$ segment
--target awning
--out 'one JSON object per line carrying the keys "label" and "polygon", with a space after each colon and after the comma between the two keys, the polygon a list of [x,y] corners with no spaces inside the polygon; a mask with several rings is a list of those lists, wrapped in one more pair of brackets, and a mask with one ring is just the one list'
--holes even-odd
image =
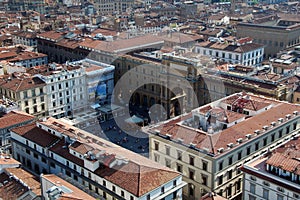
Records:
{"label": "awning", "polygon": [[127,123],[133,123],[138,124],[139,123],[143,123],[144,121],[142,118],[138,117],[135,115],[133,115],[133,116],[125,120]]}
{"label": "awning", "polygon": [[90,106],[92,107],[90,108],[96,109],[100,107],[100,105],[98,104],[94,104]]}

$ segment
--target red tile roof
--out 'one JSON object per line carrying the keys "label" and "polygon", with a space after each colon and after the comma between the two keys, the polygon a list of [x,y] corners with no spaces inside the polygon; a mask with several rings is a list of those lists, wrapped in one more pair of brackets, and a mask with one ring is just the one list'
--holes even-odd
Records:
{"label": "red tile roof", "polygon": [[40,79],[36,77],[27,77],[13,78],[9,79],[6,77],[0,77],[0,88],[2,88],[10,90],[16,92],[27,90],[39,87],[45,86],[47,84],[44,82]]}
{"label": "red tile roof", "polygon": [[[228,128],[212,134],[207,133],[199,129],[192,128],[179,123],[177,122],[184,121],[180,118],[173,119],[165,123],[160,125],[156,127],[151,128],[150,131],[154,132],[159,129],[160,134],[165,135],[171,135],[171,139],[177,140],[181,139],[184,144],[189,145],[192,143],[197,147],[195,148],[204,149],[218,157],[218,149],[221,148],[227,149],[227,145],[231,143],[236,144],[237,140],[241,138],[245,140],[247,134],[254,134],[254,130],[262,130],[264,125],[270,126],[271,122],[276,122],[280,118],[285,118],[286,115],[289,114],[293,115],[293,112],[296,111],[300,112],[300,107],[296,105],[291,104],[282,102],[280,103],[277,101],[253,95],[251,95],[251,99],[255,100],[257,108],[261,108],[272,103],[273,107],[244,120],[235,125]],[[228,116],[233,118],[228,120],[232,121],[242,116],[230,116],[231,112],[227,112]],[[224,100],[222,102],[235,102],[234,98],[232,97],[228,97],[228,101]],[[206,106],[204,110],[202,108],[201,112],[208,110],[211,107]],[[233,146],[229,151],[234,148]]]}
{"label": "red tile roof", "polygon": [[[83,159],[81,159],[77,157],[70,153],[68,148],[67,148],[65,143],[64,140],[60,140],[59,142],[49,149],[49,151],[51,151],[69,160],[79,166],[84,167],[84,163]],[[65,145],[65,149],[64,147]]]}
{"label": "red tile roof", "polygon": [[23,123],[29,122],[34,120],[35,118],[35,117],[24,112],[16,111],[12,111],[10,112],[1,118],[0,119],[0,129],[4,128],[8,128],[13,126],[16,125]]}
{"label": "red tile roof", "polygon": [[50,146],[59,140],[60,140],[60,138],[36,126],[36,123],[30,123],[32,124],[25,125],[20,127],[14,128],[10,131],[12,131],[17,134],[43,147],[48,147]]}
{"label": "red tile roof", "polygon": [[41,190],[40,186],[39,177],[37,177],[21,168],[7,168],[4,170],[8,173],[13,175],[24,182],[30,189],[32,192],[39,196],[40,194],[41,196]]}
{"label": "red tile roof", "polygon": [[[0,176],[0,181],[3,185],[4,186],[0,187],[0,198],[4,200],[8,200],[17,199],[27,192],[29,189],[14,179],[10,180],[8,175],[4,173],[1,173]],[[5,182],[4,181],[8,183],[4,184],[3,183]]]}
{"label": "red tile roof", "polygon": [[58,200],[96,200],[95,198],[82,191],[82,190],[78,188],[66,181],[53,174],[50,174],[46,175],[41,175],[41,178],[45,179],[53,184],[58,187],[59,187],[63,186],[68,188],[73,192],[69,193],[62,193]]}
{"label": "red tile roof", "polygon": [[174,179],[179,176],[177,172],[172,172],[169,170],[157,169],[141,165],[135,163],[130,161],[128,164],[119,167],[109,168],[108,167],[100,168],[96,171],[96,174],[117,185],[135,195],[139,197]]}

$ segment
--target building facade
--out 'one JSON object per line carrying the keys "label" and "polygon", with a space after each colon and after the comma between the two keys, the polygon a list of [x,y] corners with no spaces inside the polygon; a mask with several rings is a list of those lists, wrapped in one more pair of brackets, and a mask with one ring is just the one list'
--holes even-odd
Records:
{"label": "building facade", "polygon": [[12,111],[0,118],[0,143],[1,153],[11,153],[10,131],[10,129],[21,126],[27,124],[31,123],[34,121],[35,117],[26,113],[20,112]]}
{"label": "building facade", "polygon": [[215,192],[219,195],[229,199],[242,199],[243,176],[240,169],[243,164],[248,162],[287,140],[291,139],[298,134],[299,128],[299,106],[266,98],[261,96],[256,96],[251,94],[237,93],[193,110],[192,112],[144,129],[144,131],[151,134],[149,145],[150,159],[182,173],[184,179],[188,184],[184,189],[184,197],[187,199],[198,199],[208,192]]}
{"label": "building facade", "polygon": [[88,105],[86,106],[94,105],[95,103],[99,104],[106,104],[110,103],[112,96],[114,85],[114,76],[115,66],[96,61],[89,59],[85,59],[75,62],[71,64],[83,66],[82,67],[84,68],[86,77],[86,82],[87,98]]}
{"label": "building facade", "polygon": [[206,55],[224,62],[234,64],[239,64],[247,66],[260,66],[263,60],[264,50],[264,46],[256,43],[252,43],[252,39],[248,38],[243,38],[239,40],[230,42],[231,41],[221,41],[217,38],[208,39],[209,41],[202,42],[195,45],[194,52],[198,53],[202,55]]}
{"label": "building facade", "polygon": [[300,37],[299,39],[300,32],[300,28],[299,24],[289,25],[291,26],[271,25],[256,24],[244,23],[237,23],[237,37],[247,37],[251,36],[254,40],[254,42],[265,45],[265,58],[275,57],[278,52],[286,48],[294,45],[300,42]]}
{"label": "building facade", "polygon": [[132,0],[116,0],[118,1],[110,0],[98,0],[94,2],[94,5],[96,9],[97,13],[104,15],[115,14],[122,14],[122,13],[127,11],[127,9],[132,8],[134,4],[134,1]]}
{"label": "building facade", "polygon": [[28,46],[33,47],[34,50],[36,50],[37,46],[37,42],[36,35],[38,35],[34,32],[22,31],[20,32],[14,33],[12,38],[13,42],[14,46],[15,45],[19,44]]}
{"label": "building facade", "polygon": [[129,200],[178,199],[182,199],[182,187],[186,184],[182,180],[181,175],[177,172],[157,164],[146,158],[100,138],[77,128],[64,123],[54,118],[49,118],[44,120],[17,128],[11,130],[13,151],[13,156],[24,165],[24,167],[36,174],[45,173],[62,174],[72,179],[81,185],[87,187],[89,191],[100,195],[106,199],[110,200],[115,199]]}
{"label": "building facade", "polygon": [[244,172],[244,180],[243,195],[244,199],[284,199],[288,199],[295,200],[300,198],[300,189],[299,191],[300,175],[298,167],[300,163],[298,159],[296,159],[297,155],[299,152],[299,135],[291,140],[275,149],[275,150],[264,157],[255,160],[247,164],[242,167],[242,171]]}
{"label": "building facade", "polygon": [[42,117],[48,115],[48,110],[46,86],[45,82],[40,79],[36,77],[32,77],[22,73],[18,74],[18,73],[13,76],[2,76],[2,79],[0,79],[0,94],[9,99],[17,103],[21,111],[31,114],[37,117]]}
{"label": "building facade", "polygon": [[76,65],[61,65],[53,63],[48,66],[44,66],[36,67],[28,71],[33,76],[45,82],[46,86],[47,101],[48,115],[54,117],[59,118],[67,116],[71,116],[75,112],[82,112],[87,105],[86,80],[85,71],[83,67]]}

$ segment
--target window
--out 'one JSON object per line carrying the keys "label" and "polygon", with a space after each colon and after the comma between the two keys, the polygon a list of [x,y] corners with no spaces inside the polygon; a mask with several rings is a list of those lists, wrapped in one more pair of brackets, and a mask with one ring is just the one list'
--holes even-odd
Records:
{"label": "window", "polygon": [[42,159],[41,158],[42,162],[46,163],[46,160],[43,156]]}
{"label": "window", "polygon": [[228,173],[228,179],[229,181],[232,177],[232,170],[229,170]]}
{"label": "window", "polygon": [[155,151],[156,149],[158,152],[159,148],[159,143],[158,142],[154,142],[155,147]]}
{"label": "window", "polygon": [[182,152],[181,151],[177,151],[177,159],[181,161],[182,159]]}
{"label": "window", "polygon": [[124,197],[125,196],[124,191],[121,191],[121,196]]}
{"label": "window", "polygon": [[169,146],[165,146],[166,150],[166,155],[170,156],[170,147]]}
{"label": "window", "polygon": [[115,192],[116,190],[115,186],[112,186],[112,191]]}
{"label": "window", "polygon": [[277,194],[277,200],[283,200],[284,198],[284,196],[279,194]]}
{"label": "window", "polygon": [[252,195],[249,194],[249,200],[256,200],[256,197]]}
{"label": "window", "polygon": [[247,147],[247,155],[249,155],[251,151],[251,147]]}
{"label": "window", "polygon": [[163,187],[161,187],[161,193],[164,193],[165,192],[165,188]]}
{"label": "window", "polygon": [[275,139],[275,134],[272,134],[271,137],[271,138],[272,143]]}
{"label": "window", "polygon": [[283,137],[282,136],[282,130],[283,129],[279,130],[279,138]]}
{"label": "window", "polygon": [[182,172],[182,165],[181,164],[177,164],[177,170],[178,172]]}
{"label": "window", "polygon": [[134,197],[132,196],[130,196],[130,200],[134,200]]}
{"label": "window", "polygon": [[34,156],[37,160],[38,158],[38,154],[36,153],[34,153]]}
{"label": "window", "polygon": [[227,188],[227,195],[229,198],[232,194],[232,185],[230,184]]}
{"label": "window", "polygon": [[266,146],[267,144],[267,138],[264,138],[263,141],[263,146]]}
{"label": "window", "polygon": [[160,159],[159,155],[155,154],[154,153],[154,158],[155,162],[159,162],[159,157]]}
{"label": "window", "polygon": [[220,175],[218,178],[218,185],[224,184],[223,183],[223,175]]}
{"label": "window", "polygon": [[171,160],[170,159],[166,159],[165,162],[166,162],[166,166],[170,168],[171,168]]}
{"label": "window", "polygon": [[193,166],[194,164],[194,157],[190,155],[189,158],[189,164]]}
{"label": "window", "polygon": [[190,183],[189,184],[189,188],[188,186],[189,190],[189,196],[194,196],[194,185]]}
{"label": "window", "polygon": [[256,152],[259,148],[259,142],[256,142],[255,145],[255,150]]}
{"label": "window", "polygon": [[293,126],[293,130],[296,130],[297,126],[297,123],[294,123]]}
{"label": "window", "polygon": [[30,150],[28,149],[26,149],[26,153],[30,155]]}
{"label": "window", "polygon": [[107,181],[103,180],[103,186],[106,187],[106,182]]}
{"label": "window", "polygon": [[206,186],[207,186],[207,182],[208,178],[207,176],[202,174],[201,178],[202,176],[202,184]]}
{"label": "window", "polygon": [[288,125],[286,128],[286,133],[287,135],[290,131],[290,127]]}
{"label": "window", "polygon": [[223,168],[223,161],[219,162],[219,170],[220,172]]}
{"label": "window", "polygon": [[231,165],[233,161],[233,156],[230,156],[228,159],[228,164]]}
{"label": "window", "polygon": [[208,163],[204,161],[202,161],[202,168],[204,171],[208,171],[207,170]]}
{"label": "window", "polygon": [[269,199],[269,190],[265,189],[263,189],[263,198],[265,199]]}
{"label": "window", "polygon": [[147,196],[147,200],[150,200],[151,197],[149,193]]}
{"label": "window", "polygon": [[189,170],[189,178],[192,180],[194,180],[194,170],[190,169]]}
{"label": "window", "polygon": [[173,182],[173,187],[176,187],[177,183],[175,179]]}
{"label": "window", "polygon": [[239,161],[242,157],[242,151],[238,152],[238,159]]}
{"label": "window", "polygon": [[255,185],[251,183],[250,184],[250,193],[255,194]]}
{"label": "window", "polygon": [[25,102],[24,100],[25,106],[28,106],[28,101],[26,100]]}
{"label": "window", "polygon": [[71,173],[70,172],[66,170],[66,175],[70,177],[71,177]]}

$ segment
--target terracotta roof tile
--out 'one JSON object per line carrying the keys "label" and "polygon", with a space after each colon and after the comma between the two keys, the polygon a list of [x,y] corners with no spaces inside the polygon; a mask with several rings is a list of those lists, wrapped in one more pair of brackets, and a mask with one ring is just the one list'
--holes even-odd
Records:
{"label": "terracotta roof tile", "polygon": [[95,198],[82,191],[82,190],[73,185],[57,176],[52,174],[47,174],[49,175],[42,175],[42,177],[56,186],[59,187],[63,186],[68,188],[73,192],[69,193],[62,193],[58,200],[96,200]]}
{"label": "terracotta roof tile", "polygon": [[30,124],[15,128],[12,129],[13,132],[20,135],[25,138],[43,147],[48,147],[50,146],[59,140],[60,138],[38,127],[37,127],[35,123],[31,123],[33,124]]}
{"label": "terracotta roof tile", "polygon": [[36,118],[35,117],[24,112],[16,111],[12,111],[10,112],[1,118],[0,119],[0,129],[4,128],[8,128],[17,124],[19,124],[32,121]]}
{"label": "terracotta roof tile", "polygon": [[24,170],[25,169],[17,168],[8,168],[4,170],[6,171],[10,174],[12,174],[16,177],[21,180],[28,186],[29,186],[30,190],[37,195],[41,195],[41,190],[40,185],[39,178]]}

